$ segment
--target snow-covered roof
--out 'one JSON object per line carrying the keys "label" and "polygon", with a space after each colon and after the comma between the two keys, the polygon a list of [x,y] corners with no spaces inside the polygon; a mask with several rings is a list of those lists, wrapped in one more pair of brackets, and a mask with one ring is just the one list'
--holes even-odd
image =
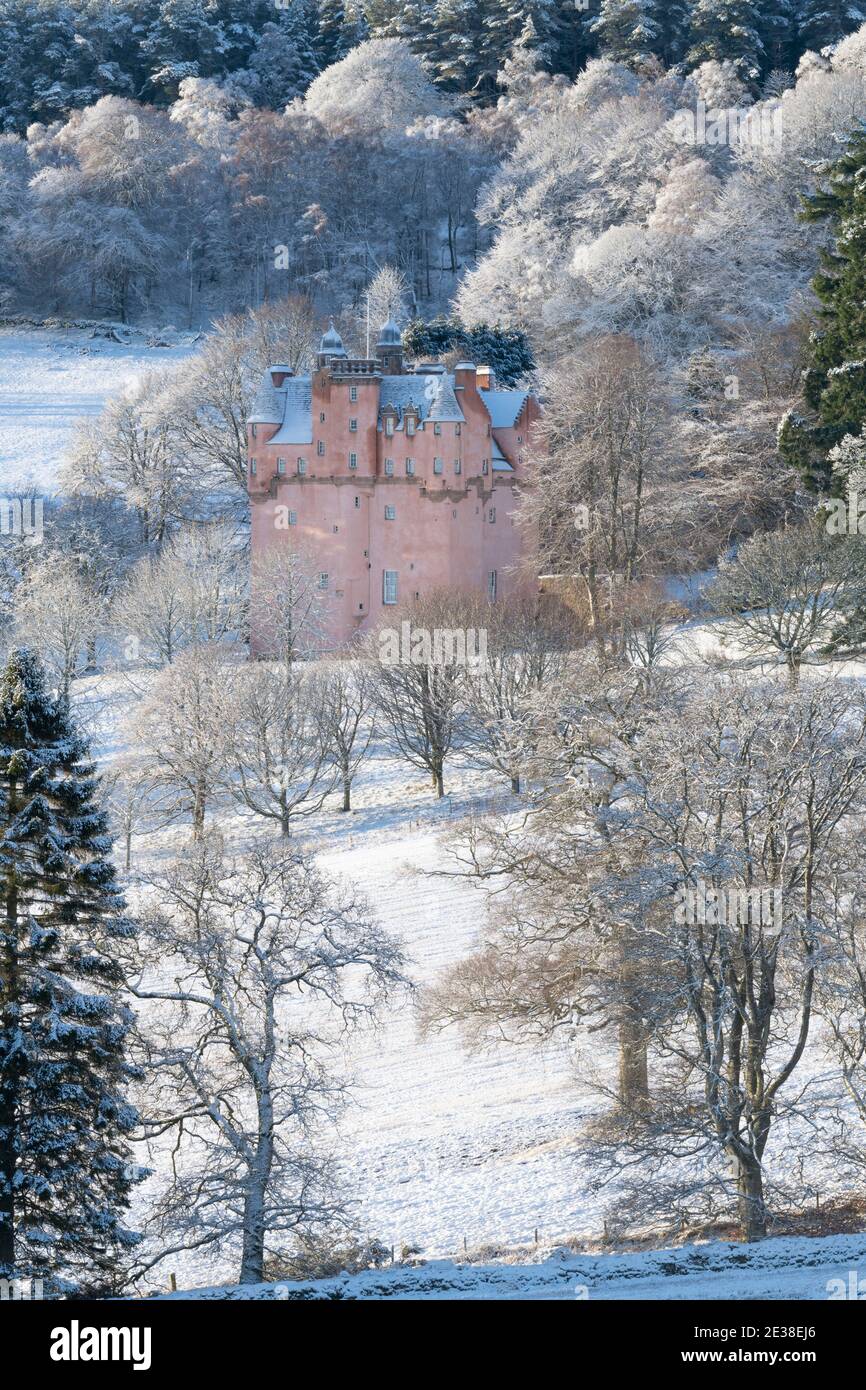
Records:
{"label": "snow-covered roof", "polygon": [[270,442],[274,444],[311,444],[313,440],[312,415],[312,392],[311,379],[307,377],[288,378],[276,394],[284,396],[284,412],[281,418],[281,426]]}
{"label": "snow-covered roof", "polygon": [[463,422],[465,418],[458,404],[454,389],[454,377],[446,373],[431,373],[426,376],[414,373],[382,377],[380,385],[380,407],[392,406],[396,409],[402,424],[402,416],[408,406],[413,405],[417,408],[420,420]]}
{"label": "snow-covered roof", "polygon": [[481,390],[479,393],[488,411],[493,429],[509,428],[514,426],[523,408],[529,393],[525,391]]}
{"label": "snow-covered roof", "polygon": [[269,370],[264,375],[249,417],[249,423],[266,424],[278,424],[282,422],[285,409],[285,387],[279,388],[274,387]]}
{"label": "snow-covered roof", "polygon": [[513,472],[513,468],[503,453],[499,445],[494,438],[492,441],[492,467],[494,472]]}

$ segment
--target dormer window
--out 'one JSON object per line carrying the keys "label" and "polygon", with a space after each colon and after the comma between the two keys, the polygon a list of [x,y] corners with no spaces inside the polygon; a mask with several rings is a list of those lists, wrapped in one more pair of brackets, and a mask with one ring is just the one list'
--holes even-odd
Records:
{"label": "dormer window", "polygon": [[405,421],[405,428],[406,434],[410,437],[414,436],[416,422],[415,417],[411,415],[407,415]]}
{"label": "dormer window", "polygon": [[393,416],[388,415],[385,420],[385,432],[387,437],[392,437],[394,433],[395,423]]}

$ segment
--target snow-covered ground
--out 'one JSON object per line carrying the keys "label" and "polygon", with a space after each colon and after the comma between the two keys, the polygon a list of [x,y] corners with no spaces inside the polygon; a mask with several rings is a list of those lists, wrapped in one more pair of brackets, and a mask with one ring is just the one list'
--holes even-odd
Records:
{"label": "snow-covered ground", "polygon": [[31,487],[46,497],[55,491],[57,469],[68,449],[77,420],[100,413],[106,399],[145,371],[181,362],[193,350],[188,346],[148,347],[143,339],[127,345],[96,337],[81,329],[0,330],[0,492],[13,492]]}
{"label": "snow-covered ground", "polygon": [[168,1296],[175,1298],[218,1299],[307,1300],[456,1299],[470,1301],[721,1300],[747,1301],[758,1300],[816,1301],[855,1297],[866,1266],[866,1235],[817,1238],[776,1238],[751,1246],[717,1242],[639,1253],[580,1256],[561,1249],[540,1263],[471,1265],[439,1260],[414,1268],[391,1267],[321,1280],[226,1288],[212,1287]]}

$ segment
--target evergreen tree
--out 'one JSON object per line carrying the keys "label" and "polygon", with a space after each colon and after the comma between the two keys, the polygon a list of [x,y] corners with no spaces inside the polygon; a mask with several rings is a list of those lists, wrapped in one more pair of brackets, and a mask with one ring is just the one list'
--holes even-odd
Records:
{"label": "evergreen tree", "polygon": [[799,47],[801,52],[808,50],[818,51],[834,43],[866,22],[866,5],[860,0],[800,0],[798,24]]}
{"label": "evergreen tree", "polygon": [[49,1274],[72,1287],[109,1287],[120,1256],[137,1239],[121,1223],[134,1180],[127,1138],[138,1117],[123,1092],[134,1071],[124,1058],[124,1044],[133,1018],[119,996],[123,975],[111,952],[132,931],[108,856],[111,845],[85,740],[75,731],[63,706],[47,693],[41,667],[29,650],[12,651],[0,681],[0,875],[4,911],[0,931],[0,1276]]}
{"label": "evergreen tree", "polygon": [[440,317],[428,322],[418,319],[409,324],[403,335],[404,348],[409,356],[417,359],[436,358],[454,350],[477,364],[489,365],[494,372],[498,384],[504,387],[512,387],[535,369],[536,364],[527,335],[520,329],[511,330],[483,324],[467,329],[459,320]]}
{"label": "evergreen tree", "polygon": [[760,23],[759,30],[763,47],[763,69],[765,74],[775,70],[791,71],[796,65],[795,57],[797,20],[796,16],[797,0],[763,0],[760,10]]}
{"label": "evergreen tree", "polygon": [[829,454],[847,435],[858,436],[866,420],[866,125],[850,135],[843,153],[828,170],[826,187],[805,200],[804,220],[811,222],[831,221],[835,235],[834,247],[821,253],[822,269],[813,281],[813,289],[820,302],[819,325],[811,340],[811,360],[804,375],[803,392],[809,415],[788,414],[782,422],[779,441],[782,455],[799,468],[810,488],[822,492],[834,483]]}
{"label": "evergreen tree", "polygon": [[645,64],[651,57],[661,55],[664,38],[659,18],[657,0],[602,0],[600,15],[592,22],[592,28],[597,37],[602,56],[633,66]]}
{"label": "evergreen tree", "polygon": [[761,34],[761,6],[757,0],[696,0],[692,12],[688,52],[685,59],[692,68],[712,59],[721,62],[728,60],[736,65],[742,78],[754,86],[757,82],[764,67],[765,55]]}
{"label": "evergreen tree", "polygon": [[321,69],[317,54],[317,16],[309,0],[296,0],[289,10],[276,12],[277,20],[264,25],[247,70],[241,77],[242,85],[249,85],[253,100],[258,104],[279,111],[298,96],[302,96]]}
{"label": "evergreen tree", "polygon": [[355,47],[367,37],[367,25],[362,11],[346,4],[344,0],[318,0],[318,17],[315,53],[318,69],[321,70],[341,60]]}

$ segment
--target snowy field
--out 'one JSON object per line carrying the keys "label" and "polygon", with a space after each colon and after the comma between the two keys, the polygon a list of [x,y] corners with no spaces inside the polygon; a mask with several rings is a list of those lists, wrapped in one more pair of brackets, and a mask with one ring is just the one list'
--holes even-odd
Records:
{"label": "snowy field", "polygon": [[32,487],[38,494],[49,495],[55,491],[57,470],[70,444],[77,420],[99,414],[107,398],[148,370],[178,363],[190,354],[190,347],[150,348],[143,340],[127,345],[89,336],[88,330],[3,330],[0,334],[0,487],[10,493]]}

